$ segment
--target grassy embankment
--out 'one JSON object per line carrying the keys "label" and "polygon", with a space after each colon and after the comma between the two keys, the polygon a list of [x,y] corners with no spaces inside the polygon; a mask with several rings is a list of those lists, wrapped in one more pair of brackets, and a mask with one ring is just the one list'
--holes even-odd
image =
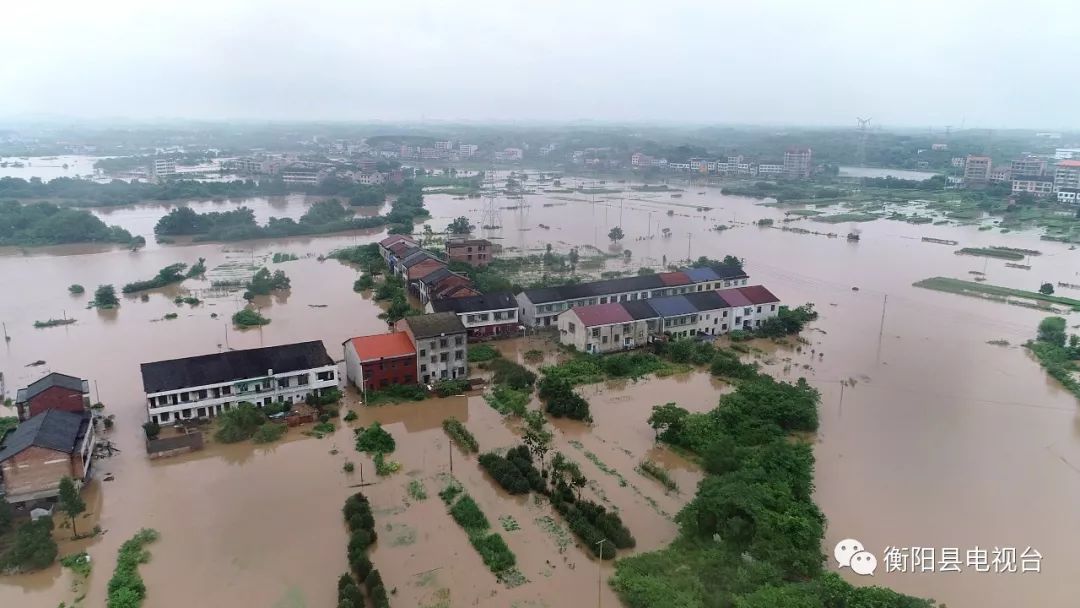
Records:
{"label": "grassy embankment", "polygon": [[944,277],[933,277],[916,282],[912,286],[951,293],[1000,301],[1008,301],[1010,297],[1023,300],[1068,306],[1074,310],[1080,311],[1080,300],[1060,296],[1048,295],[1037,292],[1010,288]]}

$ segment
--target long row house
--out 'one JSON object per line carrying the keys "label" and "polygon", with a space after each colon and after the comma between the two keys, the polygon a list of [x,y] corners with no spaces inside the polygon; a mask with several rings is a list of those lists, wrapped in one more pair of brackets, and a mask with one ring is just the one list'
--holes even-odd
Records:
{"label": "long row house", "polygon": [[558,315],[557,320],[560,341],[588,353],[603,353],[639,347],[658,337],[685,338],[701,335],[720,335],[735,330],[747,330],[757,328],[767,319],[778,316],[780,300],[763,286],[747,286],[704,291],[692,291],[685,294],[634,300],[609,302],[571,308]]}

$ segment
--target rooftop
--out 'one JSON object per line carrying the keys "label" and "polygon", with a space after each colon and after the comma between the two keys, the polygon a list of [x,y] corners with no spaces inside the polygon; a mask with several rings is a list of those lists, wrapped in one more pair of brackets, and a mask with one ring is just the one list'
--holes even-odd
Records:
{"label": "rooftop", "polygon": [[765,287],[760,285],[737,288],[739,292],[755,305],[759,304],[776,303],[780,301],[776,296]]}
{"label": "rooftop", "polygon": [[87,381],[73,376],[56,372],[53,372],[30,384],[26,388],[18,389],[16,403],[24,403],[32,399],[39,394],[50,388],[57,387],[63,388],[85,394],[89,394],[89,385]]}
{"label": "rooftop", "polygon": [[657,275],[665,286],[678,286],[690,284],[692,282],[689,276],[683,272],[665,272]]}
{"label": "rooftop", "polygon": [[[535,304],[578,299],[635,291],[644,291],[708,280],[747,278],[747,274],[741,269],[734,266],[718,265],[707,268],[716,276],[710,278],[692,279],[690,272],[684,271],[619,278],[585,283],[525,290],[526,297]],[[704,277],[704,269],[694,269],[694,276]]]}
{"label": "rooftop", "polygon": [[697,313],[699,309],[683,295],[672,296],[648,299],[649,304],[660,316],[669,317]]}
{"label": "rooftop", "polygon": [[516,308],[518,303],[511,292],[495,292],[481,295],[433,301],[432,306],[435,312],[453,312],[459,314],[480,311],[508,309]]}
{"label": "rooftop", "polygon": [[484,239],[451,238],[447,242],[449,246],[489,246],[492,244],[490,240]]}
{"label": "rooftop", "polygon": [[1058,168],[1059,167],[1076,168],[1080,168],[1080,160],[1062,160],[1057,163]]}
{"label": "rooftop", "polygon": [[714,291],[699,292],[689,293],[684,296],[692,305],[700,311],[721,309],[730,307],[726,301]]}
{"label": "rooftop", "polygon": [[732,307],[740,307],[752,305],[753,303],[747,296],[742,293],[740,288],[731,288],[727,289],[717,290],[717,294]]}
{"label": "rooftop", "polygon": [[0,461],[4,461],[30,447],[35,446],[68,454],[74,453],[90,425],[91,416],[89,412],[75,413],[59,410],[47,410],[23,422],[7,435],[0,449]]}
{"label": "rooftop", "polygon": [[415,355],[415,347],[405,332],[395,332],[386,334],[355,337],[347,341],[356,352],[361,362],[390,358],[411,356]]}
{"label": "rooftop", "polygon": [[391,235],[379,241],[379,244],[384,247],[388,247],[392,244],[403,241],[406,242],[416,244],[416,241],[410,237],[405,235]]}
{"label": "rooftop", "polygon": [[620,303],[626,311],[634,320],[640,320],[653,319],[659,316],[653,308],[649,305],[648,300],[634,300]]}
{"label": "rooftop", "polygon": [[437,312],[437,313],[407,317],[401,322],[406,323],[416,338],[425,338],[447,334],[460,333],[465,332],[465,328],[456,314],[452,312]]}
{"label": "rooftop", "polygon": [[577,307],[570,309],[580,320],[585,327],[589,327],[632,322],[634,319],[625,309],[620,303],[606,303],[601,304]]}
{"label": "rooftop", "polygon": [[244,350],[238,350],[141,364],[144,390],[147,394],[267,376],[271,369],[274,374],[285,373],[333,365],[333,361],[327,353],[321,340]]}

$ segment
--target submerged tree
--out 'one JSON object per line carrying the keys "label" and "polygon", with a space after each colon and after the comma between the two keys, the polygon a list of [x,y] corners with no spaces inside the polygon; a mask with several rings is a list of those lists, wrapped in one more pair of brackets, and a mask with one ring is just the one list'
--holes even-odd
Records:
{"label": "submerged tree", "polygon": [[73,536],[78,537],[76,526],[75,518],[86,510],[86,505],[79,493],[72,478],[68,476],[64,476],[60,481],[59,490],[59,501],[58,505],[61,511],[68,515],[72,528]]}
{"label": "submerged tree", "polygon": [[611,229],[608,234],[609,239],[614,243],[619,241],[623,239],[625,235],[621,227],[616,226]]}
{"label": "submerged tree", "polygon": [[447,232],[451,234],[469,234],[473,228],[470,224],[468,219],[464,216],[459,216],[450,223],[447,228]]}
{"label": "submerged tree", "polygon": [[93,305],[98,308],[106,309],[118,307],[120,303],[115,291],[114,285],[109,284],[101,285],[96,289],[93,301]]}

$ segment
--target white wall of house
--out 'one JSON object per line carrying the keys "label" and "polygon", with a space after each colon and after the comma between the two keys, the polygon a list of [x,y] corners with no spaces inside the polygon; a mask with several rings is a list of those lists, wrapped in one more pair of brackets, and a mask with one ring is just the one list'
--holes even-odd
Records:
{"label": "white wall of house", "polygon": [[644,346],[648,343],[649,331],[649,324],[647,320],[638,320],[622,323],[586,327],[572,309],[558,316],[558,325],[560,342],[567,345],[572,345],[580,351],[592,353],[606,353]]}
{"label": "white wall of house", "polygon": [[269,369],[266,376],[146,394],[148,415],[150,419],[162,424],[204,416],[212,417],[241,402],[248,401],[260,407],[274,402],[283,401],[296,403],[302,401],[310,394],[321,394],[322,390],[338,388],[338,373],[336,364],[322,367],[276,374]]}
{"label": "white wall of house", "polygon": [[363,381],[362,368],[358,354],[352,344],[351,340],[344,342],[344,356],[346,372],[346,383],[351,384],[363,393]]}
{"label": "white wall of house", "polygon": [[436,337],[413,339],[417,352],[417,377],[421,383],[432,384],[441,380],[467,378],[467,344],[466,333],[456,333]]}

